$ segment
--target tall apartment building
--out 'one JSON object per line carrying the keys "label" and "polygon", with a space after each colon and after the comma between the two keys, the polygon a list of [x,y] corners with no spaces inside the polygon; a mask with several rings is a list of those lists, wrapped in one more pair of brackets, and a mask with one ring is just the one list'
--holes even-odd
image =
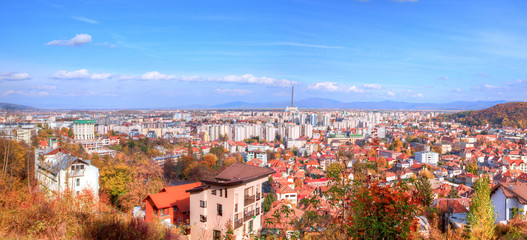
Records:
{"label": "tall apartment building", "polygon": [[268,142],[274,141],[276,137],[276,128],[274,126],[270,125],[266,125],[265,128],[265,140]]}
{"label": "tall apartment building", "polygon": [[318,124],[318,115],[314,113],[310,115],[310,121],[309,123],[313,126],[317,126]]}
{"label": "tall apartment building", "polygon": [[190,196],[190,217],[191,239],[222,239],[229,227],[234,230],[234,235],[236,239],[243,239],[248,237],[252,233],[256,233],[262,228],[262,205],[263,199],[262,184],[268,180],[268,176],[275,172],[270,169],[239,163],[235,163],[220,173],[213,179],[205,180],[201,180],[203,185],[189,190]]}
{"label": "tall apartment building", "polygon": [[436,165],[439,159],[439,154],[434,152],[428,151],[423,151],[421,152],[416,152],[415,155],[415,160],[420,163],[423,164],[423,163],[432,164]]}
{"label": "tall apartment building", "polygon": [[95,137],[95,121],[93,120],[74,120],[73,122],[73,126],[74,138],[77,140],[85,140],[94,139]]}

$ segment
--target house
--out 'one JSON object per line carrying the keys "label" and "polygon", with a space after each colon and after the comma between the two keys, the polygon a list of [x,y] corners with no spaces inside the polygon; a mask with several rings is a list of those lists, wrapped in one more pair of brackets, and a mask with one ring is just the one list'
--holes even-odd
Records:
{"label": "house", "polygon": [[[280,235],[284,230],[287,239],[291,239],[291,236],[295,234],[299,230],[295,230],[294,222],[301,218],[305,212],[301,210],[284,202],[276,202],[279,204],[273,204],[273,205],[269,212],[266,213],[263,218],[263,229],[261,235]],[[285,213],[284,208],[287,208],[287,213]]]}
{"label": "house", "polygon": [[148,195],[143,201],[146,205],[145,210],[145,221],[150,222],[152,221],[154,216],[156,216],[163,221],[175,225],[186,224],[189,219],[190,211],[189,207],[190,201],[190,194],[185,191],[201,186],[200,182],[193,183],[176,186],[165,187],[157,193]]}
{"label": "house", "polygon": [[289,186],[285,185],[286,186],[282,186],[276,190],[276,196],[278,201],[286,201],[290,203],[295,206],[298,204],[297,200],[298,196],[297,192]]}
{"label": "house", "polygon": [[89,191],[93,194],[98,197],[99,189],[99,169],[91,164],[91,161],[78,158],[59,147],[56,148],[43,150],[35,149],[35,178],[41,188],[48,190],[54,193],[61,193],[68,190],[77,194],[83,191]]}
{"label": "house", "polygon": [[500,183],[491,189],[491,197],[494,208],[496,212],[496,223],[500,222],[505,223],[514,217],[515,209],[521,210],[525,213],[527,210],[527,182],[509,182],[507,183]]}
{"label": "house", "polygon": [[263,184],[268,181],[268,176],[276,172],[270,169],[239,163],[235,163],[211,179],[201,179],[202,185],[186,191],[190,193],[190,217],[191,239],[221,239],[229,228],[232,228],[235,239],[242,239],[251,234],[258,233],[262,226],[262,221]]}

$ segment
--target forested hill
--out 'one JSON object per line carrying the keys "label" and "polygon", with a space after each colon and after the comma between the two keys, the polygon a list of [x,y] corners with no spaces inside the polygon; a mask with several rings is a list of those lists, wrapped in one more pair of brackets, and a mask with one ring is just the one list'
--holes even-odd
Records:
{"label": "forested hill", "polygon": [[459,122],[469,125],[483,125],[487,124],[497,126],[509,126],[519,128],[527,128],[527,102],[510,102],[508,103],[498,104],[492,107],[486,109],[475,111],[468,111],[460,112],[444,116],[448,119],[453,119]]}
{"label": "forested hill", "polygon": [[38,109],[33,107],[22,105],[7,103],[0,103],[0,111],[29,111],[38,110]]}

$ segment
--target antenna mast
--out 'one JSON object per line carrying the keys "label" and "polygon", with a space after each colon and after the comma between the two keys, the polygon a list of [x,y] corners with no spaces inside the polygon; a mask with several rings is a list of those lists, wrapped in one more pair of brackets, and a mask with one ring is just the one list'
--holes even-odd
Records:
{"label": "antenna mast", "polygon": [[292,90],[291,103],[291,107],[295,106],[293,105],[294,101],[294,86],[292,86]]}

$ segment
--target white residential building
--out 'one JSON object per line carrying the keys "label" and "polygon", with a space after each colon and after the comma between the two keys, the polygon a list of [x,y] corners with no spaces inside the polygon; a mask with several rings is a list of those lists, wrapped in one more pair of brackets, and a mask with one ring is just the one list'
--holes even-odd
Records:
{"label": "white residential building", "polygon": [[77,194],[85,190],[90,191],[96,196],[98,196],[99,190],[99,169],[91,164],[90,160],[84,160],[70,154],[61,148],[57,148],[44,150],[35,149],[35,177],[40,187],[50,191],[53,193],[60,193],[69,190]]}
{"label": "white residential building", "polygon": [[515,209],[521,211],[522,211],[524,215],[527,210],[527,182],[511,182],[507,183],[501,183],[497,185],[491,189],[491,198],[496,214],[496,223],[500,222],[505,223],[514,217]]}
{"label": "white residential building", "polygon": [[256,234],[262,227],[262,205],[263,199],[262,184],[268,180],[268,176],[275,172],[270,169],[239,163],[235,163],[210,180],[201,180],[203,185],[190,190],[190,217],[191,239],[222,239],[230,226],[234,231],[235,239],[246,239],[251,233]]}
{"label": "white residential building", "polygon": [[428,164],[432,164],[436,165],[439,159],[439,154],[434,152],[428,151],[424,151],[420,152],[416,152],[415,155],[415,160],[420,163],[422,164],[424,163]]}
{"label": "white residential building", "polygon": [[73,122],[73,126],[74,138],[77,140],[85,140],[94,139],[95,137],[95,121],[93,120],[74,120]]}

